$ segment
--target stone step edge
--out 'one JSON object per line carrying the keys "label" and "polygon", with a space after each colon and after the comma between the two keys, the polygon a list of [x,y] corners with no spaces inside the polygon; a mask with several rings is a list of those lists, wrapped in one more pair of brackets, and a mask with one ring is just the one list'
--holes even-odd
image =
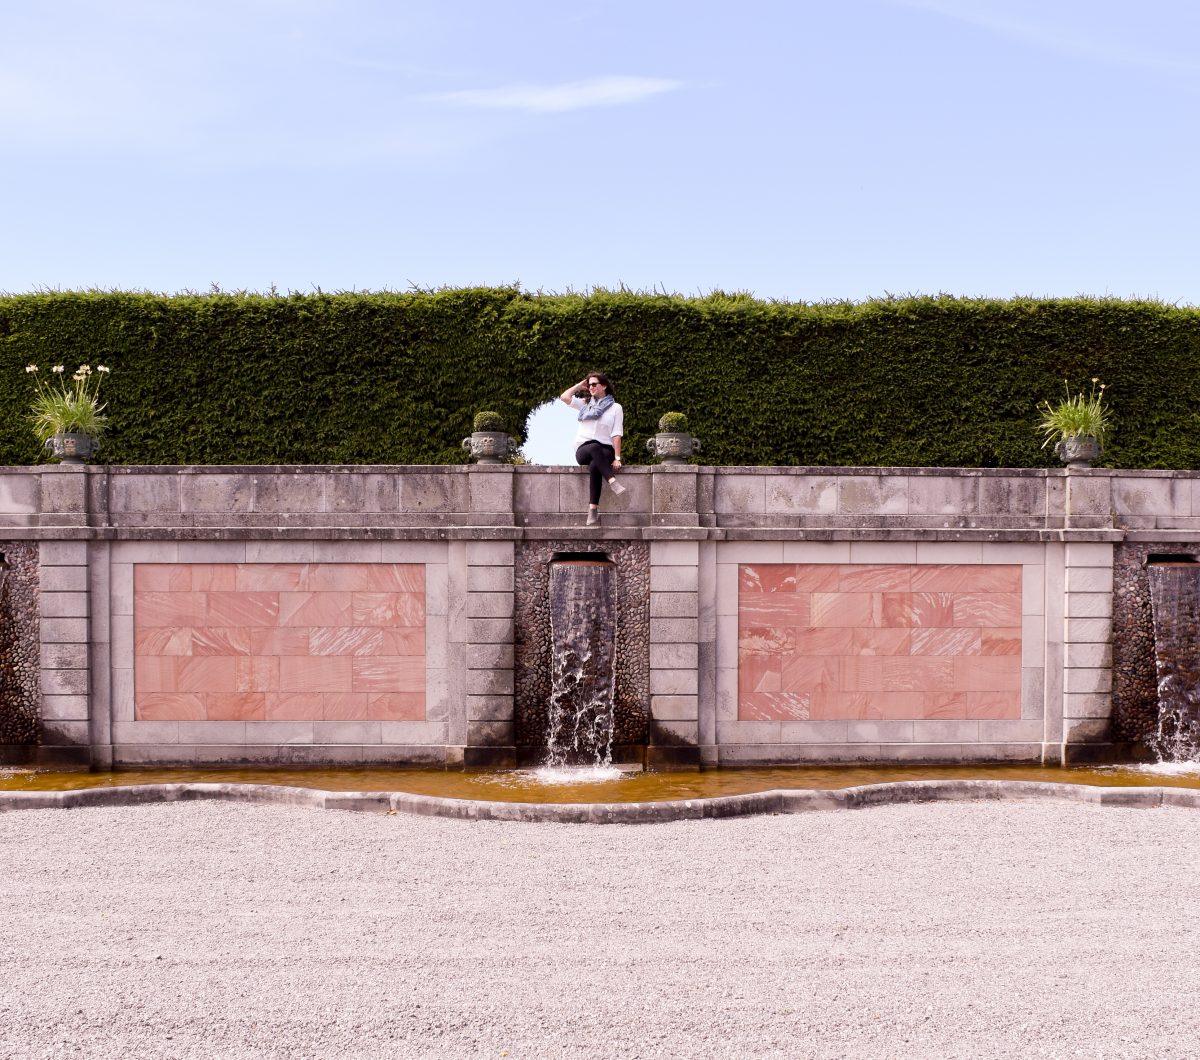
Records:
{"label": "stone step edge", "polygon": [[1059,800],[1106,806],[1145,808],[1168,806],[1200,808],[1200,789],[1165,787],[1111,787],[1028,781],[969,780],[929,780],[884,783],[830,790],[780,789],[748,794],[656,802],[571,804],[503,802],[456,799],[401,792],[345,792],[272,785],[201,783],[153,784],[52,791],[0,791],[0,811],[120,806],[183,801],[209,800],[305,806],[314,808],[480,820],[599,824],[646,823],[863,808],[895,804],[929,802]]}

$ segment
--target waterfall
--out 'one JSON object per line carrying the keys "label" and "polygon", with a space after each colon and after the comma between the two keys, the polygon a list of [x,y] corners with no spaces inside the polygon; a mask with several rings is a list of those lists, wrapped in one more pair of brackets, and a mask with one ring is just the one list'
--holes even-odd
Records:
{"label": "waterfall", "polygon": [[1156,734],[1148,742],[1161,761],[1200,761],[1200,563],[1152,563],[1148,568],[1154,634],[1158,700],[1158,724]]}
{"label": "waterfall", "polygon": [[547,732],[548,766],[555,768],[570,765],[608,766],[611,762],[614,710],[616,619],[615,593],[616,573],[614,565],[605,559],[557,559],[550,564],[551,688]]}

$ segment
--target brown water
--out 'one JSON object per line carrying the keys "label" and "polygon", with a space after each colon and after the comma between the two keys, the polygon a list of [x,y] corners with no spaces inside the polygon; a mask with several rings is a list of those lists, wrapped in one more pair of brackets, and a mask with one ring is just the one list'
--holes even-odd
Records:
{"label": "brown water", "polygon": [[341,791],[400,791],[444,797],[479,800],[550,803],[631,802],[702,798],[779,789],[830,789],[885,782],[936,779],[975,779],[1069,783],[1108,786],[1164,786],[1200,788],[1200,763],[1181,767],[1127,766],[1062,768],[1015,766],[971,767],[826,767],[728,768],[694,772],[632,772],[606,780],[546,782],[533,770],[472,772],[425,769],[165,769],[100,772],[32,770],[0,767],[0,790],[65,790],[104,786],[170,783],[235,783],[279,785]]}

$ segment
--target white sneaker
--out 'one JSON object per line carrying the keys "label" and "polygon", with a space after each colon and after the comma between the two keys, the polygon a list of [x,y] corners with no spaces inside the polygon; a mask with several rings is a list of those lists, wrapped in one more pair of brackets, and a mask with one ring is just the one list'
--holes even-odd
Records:
{"label": "white sneaker", "polygon": [[627,491],[625,487],[614,478],[608,480],[608,484],[609,488],[614,495],[619,496],[623,494]]}

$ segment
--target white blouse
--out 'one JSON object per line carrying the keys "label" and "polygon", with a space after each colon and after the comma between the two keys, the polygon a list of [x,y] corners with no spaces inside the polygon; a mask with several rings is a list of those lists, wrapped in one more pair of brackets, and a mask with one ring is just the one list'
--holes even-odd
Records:
{"label": "white blouse", "polygon": [[[585,442],[593,440],[612,447],[614,437],[623,437],[623,409],[619,403],[614,402],[597,418],[579,420],[575,443],[576,448]],[[571,408],[577,411],[583,408],[587,402],[579,396],[572,398]]]}

